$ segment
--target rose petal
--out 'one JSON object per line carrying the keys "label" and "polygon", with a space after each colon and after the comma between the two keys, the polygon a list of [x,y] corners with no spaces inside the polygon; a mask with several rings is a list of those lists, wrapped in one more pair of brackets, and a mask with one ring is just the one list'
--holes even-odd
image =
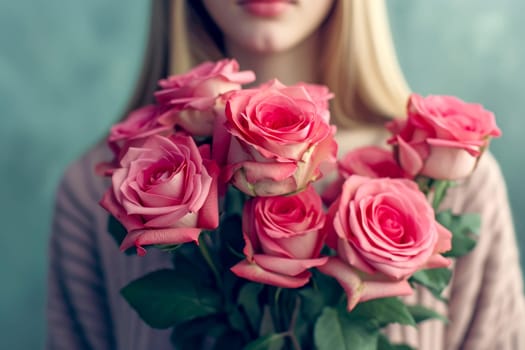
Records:
{"label": "rose petal", "polygon": [[298,288],[307,284],[311,276],[311,272],[307,271],[295,276],[287,276],[265,270],[257,265],[253,263],[243,260],[231,268],[231,271],[237,276],[256,282],[275,286],[285,288]]}
{"label": "rose petal", "polygon": [[430,146],[430,153],[420,173],[432,178],[446,180],[455,180],[464,178],[470,175],[474,170],[477,164],[478,158],[473,156],[467,151],[463,149],[437,146]]}
{"label": "rose petal", "polygon": [[356,270],[335,257],[331,257],[327,263],[319,267],[318,270],[327,275],[334,277],[344,289],[347,296],[347,308],[349,312],[360,302],[375,299],[396,296],[402,296],[411,295],[413,291],[407,280],[395,281],[363,280]]}
{"label": "rose petal", "polygon": [[397,136],[399,161],[401,166],[406,172],[412,176],[416,175],[420,172],[423,167],[423,162],[418,152],[414,150],[411,146],[400,137]]}
{"label": "rose petal", "polygon": [[194,241],[198,244],[198,238],[202,229],[194,228],[170,228],[168,229],[141,229],[132,231],[127,234],[121,244],[120,248],[121,252],[135,246],[139,255],[144,255],[145,251],[141,246],[156,244],[179,244]]}
{"label": "rose petal", "polygon": [[450,266],[452,262],[451,260],[446,258],[439,254],[433,254],[427,261],[425,265],[421,268],[424,269],[445,268]]}
{"label": "rose petal", "polygon": [[271,163],[249,162],[243,162],[242,166],[246,179],[249,183],[254,184],[259,181],[263,180],[282,181],[292,176],[297,168],[297,164],[292,162],[280,163]]}
{"label": "rose petal", "polygon": [[318,267],[317,269],[324,274],[334,277],[343,288],[347,296],[347,308],[350,312],[357,304],[360,301],[364,286],[358,273],[348,265],[337,258],[331,257],[325,264]]}
{"label": "rose petal", "polygon": [[203,160],[204,165],[207,169],[212,179],[212,182],[208,194],[205,201],[199,211],[198,221],[197,226],[206,229],[215,229],[219,224],[219,219],[218,212],[219,214],[218,201],[218,179],[220,170],[213,161]]}
{"label": "rose petal", "polygon": [[314,259],[295,259],[283,258],[272,256],[260,254],[254,254],[253,258],[257,265],[258,265],[264,269],[270,271],[284,275],[295,276],[301,273],[310,268],[322,265],[327,262],[327,257],[323,257]]}
{"label": "rose petal", "polygon": [[110,213],[129,231],[137,229],[143,227],[143,223],[139,216],[133,215],[128,215],[123,209],[116,199],[113,192],[110,187],[105,193],[102,199],[99,204]]}

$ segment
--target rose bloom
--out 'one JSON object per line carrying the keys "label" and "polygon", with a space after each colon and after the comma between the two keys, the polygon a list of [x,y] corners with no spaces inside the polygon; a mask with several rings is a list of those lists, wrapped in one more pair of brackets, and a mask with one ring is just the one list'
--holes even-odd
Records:
{"label": "rose bloom", "polygon": [[[304,88],[307,92],[312,101],[314,102],[320,111],[328,112],[322,117],[328,122],[330,118],[329,111],[329,100],[333,98],[334,94],[329,90],[327,86],[323,85],[307,83],[303,82],[299,82],[291,86],[296,87]],[[271,80],[267,82],[262,84],[257,87],[259,89],[263,89],[274,86],[286,87],[276,80]]]}
{"label": "rose bloom", "polygon": [[300,85],[287,87],[275,80],[257,89],[250,89],[231,92],[227,96],[225,115],[227,129],[232,136],[228,153],[228,165],[225,172],[225,179],[242,191],[253,196],[268,196],[288,194],[304,189],[308,184],[322,176],[319,167],[322,162],[334,162],[337,151],[337,145],[334,140],[335,127],[329,125],[329,111],[319,107],[321,102],[313,99],[306,88]]}
{"label": "rose bloom", "polygon": [[246,243],[244,252],[246,259],[240,262],[231,269],[236,275],[256,282],[287,288],[297,288],[307,284],[312,274],[307,269],[326,263],[328,257],[318,257],[324,243],[324,235],[320,231],[324,224],[325,218],[320,197],[310,185],[306,190],[295,195],[289,196],[263,197],[254,198],[246,202],[243,214],[243,235]]}
{"label": "rose bloom", "polygon": [[155,135],[151,136],[139,147],[130,147],[120,161],[120,166],[112,174],[112,186],[104,195],[100,204],[124,225],[128,232],[121,245],[121,251],[135,246],[139,255],[144,255],[146,251],[142,246],[156,244],[178,244],[197,240],[202,229],[215,229],[218,225],[218,209],[217,186],[218,168],[210,158],[209,146],[203,146],[198,148],[191,137],[177,134],[166,137]]}
{"label": "rose bloom", "polygon": [[325,229],[327,233],[327,244],[337,252],[337,256],[331,258],[326,265],[319,267],[320,271],[337,279],[346,291],[348,298],[348,308],[352,309],[358,302],[378,298],[411,294],[412,290],[406,279],[419,269],[445,267],[449,265],[449,260],[439,254],[451,249],[451,233],[445,228],[435,221],[434,212],[426,198],[413,181],[402,179],[373,179],[355,175],[350,177],[343,183],[341,196],[330,206]]}
{"label": "rose bloom", "polygon": [[463,178],[471,174],[475,167],[479,157],[487,146],[491,137],[497,137],[502,134],[496,125],[494,115],[478,104],[466,103],[453,96],[429,96],[425,98],[413,93],[408,102],[408,119],[391,121],[386,127],[394,134],[388,142],[396,147],[399,164],[411,175],[424,175],[435,179],[452,180]]}
{"label": "rose bloom", "polygon": [[[329,90],[327,86],[323,85],[313,84],[302,82],[294,85],[298,87],[304,87],[314,102],[318,106],[320,110],[325,111],[329,111],[329,103],[328,101],[334,97],[334,94]],[[325,117],[329,120],[329,114]]]}
{"label": "rose bloom", "polygon": [[212,135],[214,124],[214,107],[218,96],[224,92],[240,89],[242,84],[246,84],[255,81],[255,74],[251,71],[240,71],[236,60],[224,59],[217,62],[206,62],[199,65],[185,74],[175,75],[159,81],[161,89],[154,94],[158,104],[168,109],[161,118],[161,122],[167,125],[177,125],[192,134],[198,136],[208,136]]}
{"label": "rose bloom", "polygon": [[331,204],[340,193],[342,185],[346,179],[352,175],[359,175],[374,178],[381,178],[385,177],[394,178],[402,178],[407,177],[406,173],[397,163],[392,152],[376,146],[365,146],[347,152],[342,158],[337,161],[338,177],[335,181],[330,184],[323,193],[323,199],[325,203]]}

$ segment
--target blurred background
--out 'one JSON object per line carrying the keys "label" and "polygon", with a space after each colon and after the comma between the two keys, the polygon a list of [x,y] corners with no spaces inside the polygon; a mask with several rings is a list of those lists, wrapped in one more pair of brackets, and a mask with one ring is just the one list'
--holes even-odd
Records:
{"label": "blurred background", "polygon": [[[139,68],[145,37],[145,28],[148,16],[148,1],[130,0],[49,0],[45,1],[0,1],[0,113],[2,122],[0,128],[0,242],[1,246],[0,283],[0,326],[2,349],[35,349],[44,347],[45,327],[44,311],[46,290],[47,242],[55,188],[65,167],[102,136],[120,114],[130,93]],[[525,261],[525,188],[521,183],[525,162],[521,152],[525,129],[523,114],[525,110],[525,48],[523,44],[525,3],[520,0],[425,0],[389,0],[391,23],[401,63],[413,90],[423,94],[454,94],[466,100],[480,102],[495,112],[504,137],[492,143],[492,151],[500,161],[509,189],[522,255],[522,265]]]}

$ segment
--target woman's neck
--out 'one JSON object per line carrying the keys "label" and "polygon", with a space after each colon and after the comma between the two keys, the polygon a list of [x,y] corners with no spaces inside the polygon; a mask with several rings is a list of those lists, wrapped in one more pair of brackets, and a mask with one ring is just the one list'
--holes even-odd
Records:
{"label": "woman's neck", "polygon": [[316,59],[319,55],[319,36],[314,34],[309,37],[298,45],[285,51],[277,52],[262,53],[248,50],[231,42],[226,43],[228,54],[231,58],[235,58],[239,63],[242,70],[250,69],[255,72],[257,79],[252,85],[257,85],[272,79],[276,78],[284,84],[289,85],[299,82],[305,82],[314,83],[318,82],[318,67],[319,63]]}

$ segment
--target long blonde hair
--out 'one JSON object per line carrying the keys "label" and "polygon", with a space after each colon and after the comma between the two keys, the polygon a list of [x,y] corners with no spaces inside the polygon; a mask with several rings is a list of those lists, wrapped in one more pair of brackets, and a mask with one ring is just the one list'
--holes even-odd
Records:
{"label": "long blonde hair", "polygon": [[[336,0],[330,15],[323,27],[324,45],[320,59],[319,83],[327,85],[336,97],[332,103],[332,120],[340,127],[348,127],[360,122],[372,123],[403,114],[409,90],[398,63],[389,27],[386,6],[384,0]],[[141,75],[129,105],[129,111],[150,102],[158,80],[168,75],[181,73],[203,61],[220,59],[225,55],[221,32],[206,12],[201,1],[187,0],[152,0],[151,17],[148,42]]]}

